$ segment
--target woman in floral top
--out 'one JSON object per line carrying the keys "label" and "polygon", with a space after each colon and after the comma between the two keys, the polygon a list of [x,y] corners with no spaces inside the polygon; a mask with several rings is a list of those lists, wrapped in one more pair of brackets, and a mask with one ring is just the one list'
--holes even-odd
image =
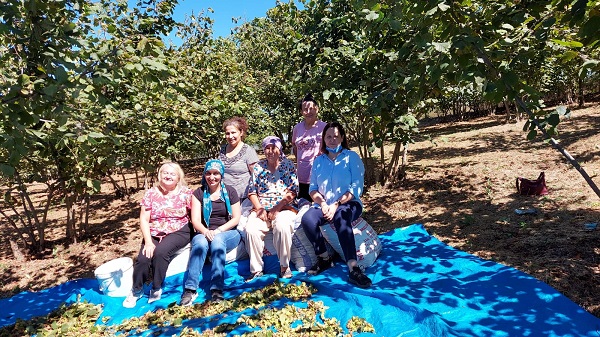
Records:
{"label": "woman in floral top", "polygon": [[160,299],[162,294],[162,285],[165,278],[167,269],[173,253],[187,245],[190,241],[189,211],[191,207],[191,197],[192,191],[186,185],[183,171],[178,164],[171,162],[162,165],[158,172],[158,184],[147,191],[141,201],[140,224],[143,240],[141,248],[134,266],[133,277],[133,286],[131,292],[123,302],[123,306],[129,308],[135,307],[137,300],[143,296],[143,283],[149,279],[150,271],[152,270],[152,287],[148,301],[148,304]]}
{"label": "woman in floral top", "polygon": [[248,196],[253,206],[253,212],[249,215],[246,227],[246,246],[250,259],[250,275],[249,280],[262,276],[264,264],[262,257],[264,246],[264,237],[268,231],[273,230],[273,238],[280,264],[280,276],[289,279],[292,275],[289,265],[293,226],[297,211],[292,205],[298,192],[298,182],[295,168],[293,163],[283,155],[281,139],[270,135],[263,140],[262,145],[266,159],[260,160],[253,168],[253,180],[249,187]]}

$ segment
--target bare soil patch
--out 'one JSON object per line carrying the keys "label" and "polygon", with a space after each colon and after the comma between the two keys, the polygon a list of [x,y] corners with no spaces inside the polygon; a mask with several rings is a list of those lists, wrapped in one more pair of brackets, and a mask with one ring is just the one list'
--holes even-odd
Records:
{"label": "bare soil patch", "polygon": [[[584,224],[600,222],[600,199],[560,153],[543,141],[529,142],[522,130],[524,123],[506,124],[502,117],[487,117],[471,121],[427,127],[421,130],[421,140],[410,145],[408,177],[395,189],[384,189],[380,186],[369,186],[365,194],[365,217],[379,233],[416,223],[422,224],[432,234],[447,244],[475,255],[514,267],[547,283],[596,316],[600,317],[600,267],[599,229],[586,231]],[[116,257],[136,255],[141,239],[138,226],[139,204],[143,191],[139,190],[128,197],[116,198],[110,184],[106,184],[101,195],[93,200],[89,235],[77,244],[53,241],[44,257],[25,256],[26,261],[17,261],[10,248],[7,234],[0,238],[0,271],[4,276],[0,281],[0,297],[7,297],[24,290],[35,291],[78,278],[94,278],[93,270],[101,264]],[[572,112],[572,118],[561,121],[559,138],[562,144],[580,163],[596,183],[600,185],[600,132],[600,106],[592,105]],[[516,194],[515,179],[519,176],[534,179],[544,170],[550,193],[543,197],[520,196]],[[64,208],[54,208],[52,215],[54,229],[49,233],[50,239],[64,236]],[[199,185],[199,165],[190,164],[184,167],[191,187]],[[514,210],[521,207],[536,208],[536,215],[516,215]],[[12,230],[2,218],[0,228],[5,233]]]}

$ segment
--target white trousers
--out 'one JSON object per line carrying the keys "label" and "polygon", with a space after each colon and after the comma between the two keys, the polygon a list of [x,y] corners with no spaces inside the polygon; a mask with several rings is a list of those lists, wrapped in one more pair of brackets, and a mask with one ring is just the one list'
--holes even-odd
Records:
{"label": "white trousers", "polygon": [[[250,261],[250,272],[253,273],[263,271],[264,263],[262,258],[265,245],[264,239],[269,230],[268,223],[257,217],[256,213],[252,212],[249,216],[245,230],[246,232],[246,247]],[[278,213],[276,217],[272,222],[273,238],[273,242],[279,261],[281,268],[288,268],[291,257],[291,251],[293,227],[296,215],[293,211],[285,210]]]}

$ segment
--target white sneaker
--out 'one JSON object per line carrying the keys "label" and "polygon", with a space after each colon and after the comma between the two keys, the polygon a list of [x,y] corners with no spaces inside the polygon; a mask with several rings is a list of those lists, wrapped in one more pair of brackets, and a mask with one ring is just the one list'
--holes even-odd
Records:
{"label": "white sneaker", "polygon": [[143,290],[135,291],[132,289],[129,294],[123,302],[123,307],[128,308],[133,308],[136,306],[136,302],[143,296]]}
{"label": "white sneaker", "polygon": [[148,300],[148,303],[152,303],[152,302],[160,300],[162,295],[162,289],[158,289],[158,290],[151,289],[150,292]]}

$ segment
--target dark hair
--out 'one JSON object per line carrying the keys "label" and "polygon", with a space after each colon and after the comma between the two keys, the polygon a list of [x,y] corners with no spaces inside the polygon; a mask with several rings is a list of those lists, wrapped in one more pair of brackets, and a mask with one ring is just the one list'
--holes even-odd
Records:
{"label": "dark hair", "polygon": [[338,122],[330,122],[325,126],[322,133],[321,152],[327,154],[328,152],[326,149],[325,138],[326,132],[331,128],[337,128],[339,133],[342,138],[341,146],[345,149],[349,149],[347,140],[346,133],[342,125]]}
{"label": "dark hair", "polygon": [[317,102],[314,98],[311,93],[309,93],[299,102],[298,107],[299,110],[302,110],[302,104],[305,102],[311,102],[318,107],[318,103]]}
{"label": "dark hair", "polygon": [[242,131],[242,139],[244,139],[247,134],[248,126],[247,122],[246,121],[243,117],[233,117],[224,121],[222,126],[224,132],[227,126],[233,126],[237,128],[238,130]]}

